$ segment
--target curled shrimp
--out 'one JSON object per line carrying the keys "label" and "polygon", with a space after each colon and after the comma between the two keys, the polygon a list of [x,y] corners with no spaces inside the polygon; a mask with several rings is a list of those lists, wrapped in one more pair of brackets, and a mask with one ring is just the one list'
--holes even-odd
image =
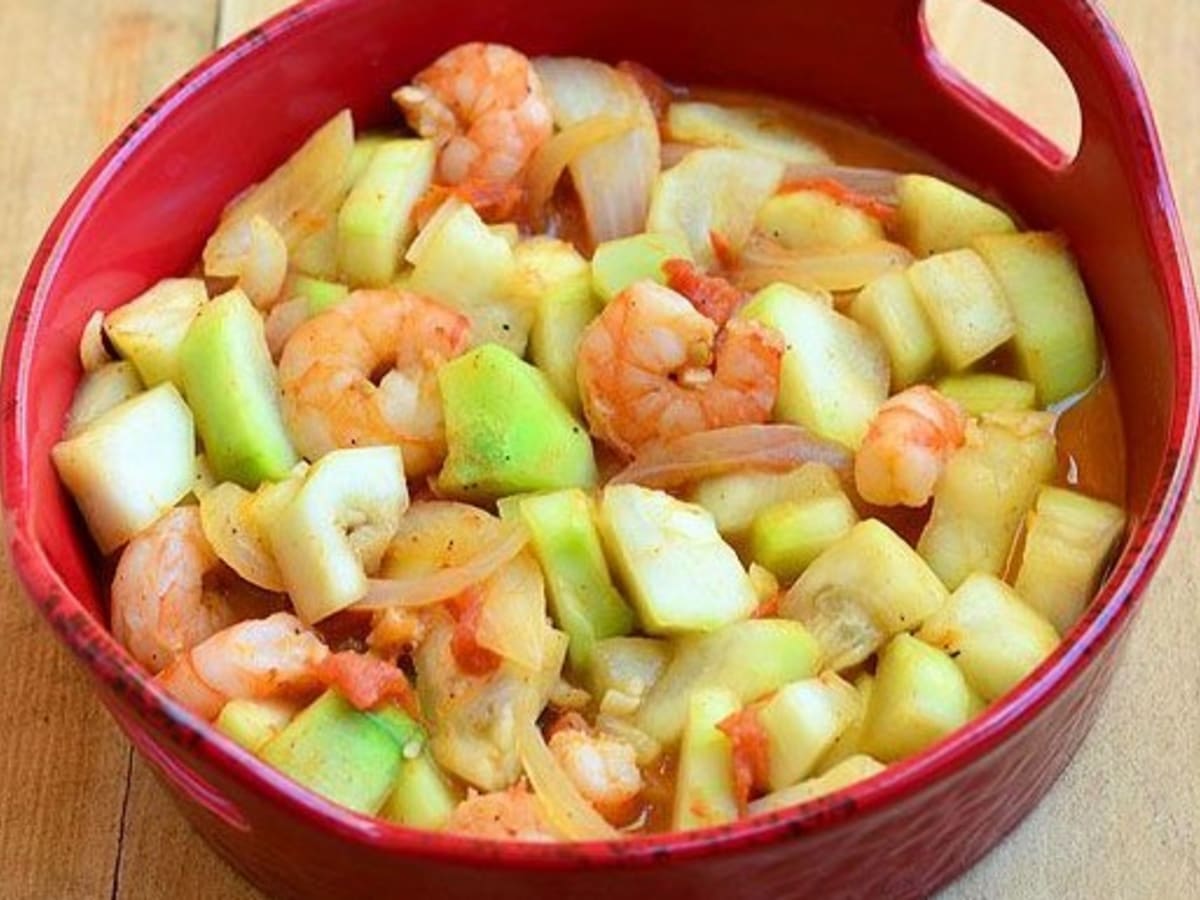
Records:
{"label": "curled shrimp", "polygon": [[537,799],[523,782],[502,791],[480,794],[474,793],[456,807],[446,826],[448,831],[478,838],[540,842],[558,841],[558,837],[546,819]]}
{"label": "curled shrimp", "polygon": [[858,492],[863,499],[875,505],[920,507],[927,503],[949,456],[964,443],[967,417],[958,405],[934,389],[920,384],[893,396],[880,407],[855,458],[855,479]]}
{"label": "curled shrimp", "polygon": [[114,635],[142,665],[157,674],[182,654],[214,634],[248,616],[266,612],[263,594],[247,585],[239,585],[235,576],[222,565],[203,532],[197,506],[173,509],[128,544],[119,561],[111,589],[111,616]]}
{"label": "curled shrimp", "polygon": [[[390,291],[359,291],[299,327],[286,343],[279,364],[284,419],[294,442],[304,457],[314,460],[335,449],[377,445],[399,445],[403,450],[406,472],[410,478],[426,474],[438,466],[445,454],[444,425],[436,372],[442,363],[466,350],[471,327],[463,315],[415,294]],[[372,379],[385,372],[378,384]]]}
{"label": "curled shrimp", "polygon": [[650,281],[640,281],[624,291],[590,324],[581,339],[577,373],[585,413],[594,435],[629,455],[649,441],[742,424],[767,422],[777,397],[783,342],[776,332],[756,322],[735,319],[721,329],[678,293]]}
{"label": "curled shrimp", "polygon": [[244,621],[216,633],[182,655],[158,675],[160,685],[177,700],[198,715],[209,720],[215,719],[227,702],[234,699],[268,699],[305,696],[319,690],[324,683],[322,664],[330,653],[323,642],[291,613],[277,613],[266,618]]}
{"label": "curled shrimp", "polygon": [[555,732],[549,742],[549,749],[571,781],[583,796],[606,820],[615,825],[627,823],[636,809],[636,802],[643,789],[642,775],[637,763],[635,749],[624,741],[612,736],[595,734],[574,728],[565,728]]}
{"label": "curled shrimp", "polygon": [[516,179],[538,147],[552,134],[553,117],[541,83],[529,59],[509,46],[474,42],[454,47],[417,75],[411,84],[393,94],[411,126],[423,137],[435,140],[439,144],[438,178],[443,183],[455,185],[470,181],[506,183]]}

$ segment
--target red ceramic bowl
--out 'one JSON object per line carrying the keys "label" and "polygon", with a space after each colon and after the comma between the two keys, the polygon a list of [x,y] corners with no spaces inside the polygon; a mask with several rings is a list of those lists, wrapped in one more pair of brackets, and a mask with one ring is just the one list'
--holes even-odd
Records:
{"label": "red ceramic bowl", "polygon": [[[198,830],[253,882],[281,896],[392,895],[452,897],[829,896],[919,896],[967,868],[1024,816],[1052,783],[1086,733],[1111,673],[1122,636],[1175,525],[1194,458],[1197,433],[1196,307],[1168,183],[1146,101],[1125,50],[1099,13],[1085,0],[992,0],[1036,34],[1063,63],[1083,109],[1083,145],[1074,161],[955,77],[932,52],[917,0],[742,0],[737,3],[595,0],[568,10],[560,1],[316,0],[277,18],[207,61],[150,107],[108,150],[69,199],[38,252],[16,305],[3,363],[3,496],[11,557],[33,600],[91,675],[101,698]],[[525,50],[637,59],[680,81],[762,90],[845,113],[922,146],[977,182],[994,187],[1032,224],[1061,227],[1071,237],[1097,305],[1125,413],[1132,534],[1108,583],[1061,649],[1016,691],[964,730],[879,777],[809,806],[719,829],[611,844],[540,846],[499,845],[401,829],[348,813],[300,790],[182,710],[153,685],[106,631],[105,594],[86,536],[48,461],[79,373],[75,349],[84,321],[95,307],[110,308],[193,262],[226,201],[279,163],[315,126],[349,103],[363,124],[389,116],[388,92],[449,45],[479,38],[510,42]]]}

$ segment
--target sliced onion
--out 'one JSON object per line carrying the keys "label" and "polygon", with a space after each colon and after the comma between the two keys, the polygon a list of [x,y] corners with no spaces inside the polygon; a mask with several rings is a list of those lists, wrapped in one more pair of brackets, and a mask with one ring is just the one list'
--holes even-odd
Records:
{"label": "sliced onion", "polygon": [[77,389],[67,416],[65,437],[70,438],[81,433],[100,416],[141,392],[143,385],[133,364],[127,361],[107,363],[89,373],[82,381]]}
{"label": "sliced onion", "polygon": [[485,584],[475,638],[479,645],[530,670],[539,670],[543,663],[546,632],[546,600],[544,580],[539,566],[529,553],[523,552],[498,570]]}
{"label": "sliced onion", "polygon": [[518,723],[516,737],[518,751],[527,777],[545,813],[553,826],[570,840],[587,841],[618,840],[621,836],[584,798],[552,755],[532,716],[528,716]]}
{"label": "sliced onion", "polygon": [[287,276],[288,264],[288,247],[279,231],[259,214],[237,228],[227,231],[220,243],[210,243],[205,255],[205,270],[208,277],[235,278],[238,286],[259,309],[270,308],[280,296]]}
{"label": "sliced onion", "polygon": [[509,525],[499,540],[464,564],[430,572],[392,579],[373,579],[365,597],[351,608],[372,611],[395,607],[414,608],[432,605],[454,597],[485,580],[520,553],[528,543],[529,536],[524,528]]}
{"label": "sliced onion", "polygon": [[309,318],[309,302],[307,298],[298,297],[273,305],[266,317],[264,328],[268,347],[274,360],[279,360],[286,345],[292,336]]}
{"label": "sliced onion", "polygon": [[637,124],[635,119],[598,115],[581,121],[560,131],[542,145],[530,161],[526,175],[528,190],[527,201],[535,224],[540,228],[547,205],[563,172],[584,153],[632,130]]}
{"label": "sliced onion", "polygon": [[90,373],[94,372],[112,361],[104,341],[103,333],[104,313],[98,309],[92,315],[85,325],[81,338],[79,348],[80,361],[85,373]]}
{"label": "sliced onion", "polygon": [[217,556],[243,579],[263,589],[281,592],[285,590],[285,584],[273,554],[255,519],[252,508],[256,498],[254,494],[233,483],[226,482],[200,494],[199,503],[202,530]]}
{"label": "sliced onion", "polygon": [[597,243],[637,233],[644,229],[651,193],[660,165],[660,143],[657,123],[651,106],[633,76],[596,61],[577,58],[542,58],[535,61],[535,67],[549,97],[556,125],[564,130],[588,119],[603,116],[634,120],[635,124],[630,131],[583,152],[569,165],[584,212],[592,240]]}
{"label": "sliced onion", "polygon": [[844,248],[826,247],[802,250],[790,250],[763,235],[756,235],[743,246],[732,280],[745,290],[756,290],[776,282],[785,282],[802,288],[836,292],[857,290],[887,272],[905,268],[914,261],[911,252],[901,245],[881,240]]}
{"label": "sliced onion", "polygon": [[787,167],[785,174],[785,182],[833,180],[854,192],[893,206],[898,202],[897,183],[900,174],[890,170],[821,164],[792,164]]}
{"label": "sliced onion", "polygon": [[320,230],[335,214],[345,192],[354,144],[354,128],[351,113],[347,110],[340,113],[314,133],[290,159],[259,185],[249,191],[229,208],[204,251],[206,273],[218,275],[209,269],[210,260],[237,257],[237,247],[246,245],[244,229],[251,220],[260,216],[277,231],[290,251],[294,251],[305,239]]}
{"label": "sliced onion", "polygon": [[810,462],[824,463],[847,478],[852,465],[852,452],[840,444],[820,438],[801,426],[785,424],[737,426],[695,433],[645,445],[629,466],[612,479],[612,484],[633,483],[648,487],[669,490],[687,485],[706,478],[743,470],[785,471]]}

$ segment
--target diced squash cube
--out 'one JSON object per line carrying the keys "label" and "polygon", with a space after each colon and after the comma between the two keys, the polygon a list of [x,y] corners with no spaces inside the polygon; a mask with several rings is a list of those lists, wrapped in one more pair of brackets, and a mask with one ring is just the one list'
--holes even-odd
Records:
{"label": "diced squash cube", "polygon": [[568,243],[549,238],[535,238],[519,243],[515,249],[516,271],[515,295],[535,311],[529,345],[530,358],[545,375],[560,398],[575,415],[581,412],[577,373],[578,348],[583,332],[601,310],[601,305],[593,292],[591,269],[587,261]]}
{"label": "diced squash cube", "polygon": [[771,793],[749,804],[749,813],[758,814],[797,806],[843,789],[882,772],[887,767],[871,757],[861,754],[848,757],[818,776],[804,781],[785,789]]}
{"label": "diced squash cube", "polygon": [[815,190],[797,190],[780,194],[767,201],[759,211],[755,228],[790,250],[807,250],[832,247],[845,248],[886,239],[883,227],[878,220],[859,209],[839,202],[827,193]]}
{"label": "diced squash cube", "polygon": [[795,501],[801,502],[835,495],[841,492],[841,482],[834,470],[821,463],[808,463],[786,472],[766,472],[746,471],[711,477],[696,484],[689,495],[689,500],[705,508],[713,517],[718,530],[727,540],[739,541],[747,536],[756,516],[770,506],[780,502]]}
{"label": "diced squash cube", "polygon": [[302,298],[306,301],[308,316],[315,316],[335,306],[348,296],[350,291],[346,285],[303,275],[299,275],[292,278],[290,285],[290,296],[294,298]]}
{"label": "diced squash cube", "polygon": [[77,388],[67,415],[64,437],[69,439],[81,433],[93,422],[105,413],[142,392],[143,384],[133,364],[127,361],[107,363],[87,374]]}
{"label": "diced squash cube", "polygon": [[593,648],[588,667],[589,683],[594,695],[602,698],[611,692],[616,692],[640,702],[661,677],[670,661],[672,654],[671,644],[665,641],[641,637],[611,637],[597,642]]}
{"label": "diced squash cube", "polygon": [[739,816],[732,761],[733,748],[731,740],[718,726],[724,720],[738,711],[740,704],[734,692],[718,689],[696,691],[689,701],[687,721],[680,749],[672,822],[672,830],[686,830],[713,826],[734,821]]}
{"label": "diced squash cube", "polygon": [[585,670],[597,641],[632,632],[635,616],[611,582],[594,517],[592,500],[580,489],[569,489],[515,499],[516,516],[529,531],[534,552],[545,576],[552,615],[557,626],[568,634],[571,642],[569,652],[572,665]]}
{"label": "diced squash cube", "polygon": [[1015,320],[1014,346],[1023,377],[1037,385],[1039,403],[1044,406],[1052,405],[1087,388],[1100,376],[1100,346],[1092,307],[1073,257],[1061,236],[1046,232],[980,238],[973,244],[1002,288]]}
{"label": "diced squash cube", "polygon": [[937,362],[938,346],[932,327],[904,272],[890,272],[867,284],[852,302],[848,310],[851,317],[878,337],[887,352],[891,365],[891,388],[899,391],[925,378]]}
{"label": "diced squash cube", "polygon": [[517,266],[513,249],[505,238],[492,233],[472,207],[454,198],[445,203],[426,224],[407,252],[406,259],[415,266],[407,282],[410,290],[436,299],[459,310],[472,321],[472,344],[496,343],[518,356],[525,355],[534,310],[524,298],[512,292]]}
{"label": "diced squash cube", "polygon": [[965,369],[1008,341],[1014,335],[1015,323],[1002,289],[979,254],[967,249],[940,254],[913,264],[908,271],[908,278],[933,328],[943,358],[953,371]]}
{"label": "diced squash cube", "polygon": [[935,177],[910,173],[898,179],[897,229],[902,241],[921,257],[968,247],[974,238],[983,235],[1012,233],[1017,229],[1010,216],[1000,209],[956,186]]}
{"label": "diced squash cube", "polygon": [[858,323],[832,310],[824,298],[785,284],[775,284],[759,292],[738,315],[760,321],[780,331],[788,345],[782,361],[779,391],[774,414],[776,419],[801,424],[820,435],[857,449],[878,407],[887,399],[890,375],[887,357],[878,340]]}
{"label": "diced squash cube", "polygon": [[780,614],[804,623],[820,643],[827,666],[838,671],[864,661],[894,634],[918,627],[948,600],[948,592],[931,569],[904,540],[879,520],[869,519],[855,525],[847,535],[828,548],[805,571],[780,603]]}
{"label": "diced squash cube", "polygon": [[289,724],[296,714],[297,708],[293,703],[281,700],[234,699],[225,704],[214,724],[217,730],[248,751],[256,753]]}
{"label": "diced squash cube", "polygon": [[830,156],[818,143],[804,135],[778,111],[748,107],[725,106],[706,102],[682,101],[672,103],[668,110],[667,128],[672,140],[700,145],[742,148],[775,157],[789,163],[803,164],[829,162]]}
{"label": "diced squash cube", "polygon": [[1063,634],[1070,629],[1094,596],[1107,563],[1124,531],[1125,514],[1119,507],[1066,489],[1045,487],[1038,494],[1033,511],[1028,518],[1023,553],[1015,585],[1018,594],[1034,609],[1041,613]]}
{"label": "diced squash cube", "polygon": [[438,150],[434,141],[403,139],[387,142],[373,150],[364,170],[342,207],[338,217],[337,256],[339,270],[351,285],[362,287],[385,287],[395,278],[400,262],[415,232],[412,213],[417,202],[430,186]]}
{"label": "diced squash cube", "polygon": [[670,259],[692,259],[692,252],[686,238],[679,232],[652,233],[648,232],[602,243],[596,248],[591,261],[592,286],[595,292],[603,301],[608,302],[636,281],[649,279],[661,284],[667,284],[663,266]]}
{"label": "diced squash cube", "polygon": [[734,550],[720,538],[711,516],[704,509],[678,500],[666,493],[634,485],[616,485],[604,489],[600,506],[600,522],[607,549],[627,593],[637,609],[644,630],[654,635],[696,631],[712,631],[750,616],[758,605],[754,589]]}
{"label": "diced squash cube", "polygon": [[845,536],[858,521],[857,512],[843,492],[804,501],[787,501],[773,505],[758,515],[753,522],[749,539],[751,559],[776,575],[782,582],[794,582],[812,562],[831,545]]}
{"label": "diced squash cube", "polygon": [[661,173],[656,181],[647,220],[647,232],[675,232],[685,235],[694,260],[703,268],[711,268],[716,261],[711,235],[718,234],[735,251],[741,248],[750,234],[760,207],[775,193],[784,175],[785,164],[778,159],[744,150],[716,148],[697,150],[687,155],[678,165]]}
{"label": "diced squash cube", "polygon": [[167,382],[127,400],[99,417],[80,433],[53,446],[52,459],[62,481],[74,497],[92,534],[103,553],[111,553],[157,520],[191,491],[195,474],[195,435],[192,413],[173,385]]}
{"label": "diced squash cube", "polygon": [[937,385],[938,391],[956,402],[971,416],[979,416],[993,412],[1033,410],[1036,406],[1036,386],[1030,382],[992,373],[970,373],[948,376],[940,380]]}
{"label": "diced squash cube", "polygon": [[858,696],[854,717],[818,762],[815,770],[819,775],[830,771],[848,759],[862,753],[862,740],[867,711],[874,686],[874,676],[868,672],[862,672],[854,680],[853,685]]}
{"label": "diced squash cube", "polygon": [[961,671],[947,654],[905,633],[896,635],[880,653],[863,736],[863,751],[884,762],[894,762],[916,754],[969,721],[980,706]]}
{"label": "diced squash cube", "polygon": [[743,704],[758,699],[789,683],[817,674],[820,648],[804,626],[797,622],[778,619],[754,619],[731,625],[710,634],[689,636],[675,640],[673,656],[665,671],[650,690],[637,714],[635,725],[665,746],[673,744],[682,733],[687,716],[689,697],[705,688],[722,688],[732,691]]}
{"label": "diced squash cube", "polygon": [[182,389],[179,367],[180,348],[192,324],[208,297],[204,281],[197,279],[168,279],[158,283],[147,292],[107,314],[104,321],[104,331],[122,357],[133,363],[144,385],[151,388],[168,380]]}
{"label": "diced squash cube", "polygon": [[1033,504],[1040,487],[1053,476],[1057,465],[1052,415],[1043,413],[995,413],[984,418],[978,426],[968,427],[967,443],[951,456],[936,486],[930,518],[918,542],[918,551],[951,591],[956,588],[973,572],[1001,575],[1023,519]]}
{"label": "diced squash cube", "polygon": [[949,602],[926,621],[916,637],[947,652],[963,672],[972,689],[987,703],[1004,695],[1042,662],[1059,644],[1059,635],[1051,623],[1023,601],[1012,588],[991,575],[977,574],[971,576],[953,593]]}
{"label": "diced squash cube", "polygon": [[306,623],[316,623],[360,600],[368,590],[367,571],[375,570],[397,531],[400,519],[409,504],[401,451],[395,447],[370,447],[331,451],[308,470],[304,482],[267,526],[267,535],[285,585],[299,617]]}
{"label": "diced squash cube", "polygon": [[816,764],[858,714],[859,696],[852,685],[831,671],[818,676],[784,686],[757,709],[758,721],[767,739],[768,786],[773,792],[795,784],[812,773]]}

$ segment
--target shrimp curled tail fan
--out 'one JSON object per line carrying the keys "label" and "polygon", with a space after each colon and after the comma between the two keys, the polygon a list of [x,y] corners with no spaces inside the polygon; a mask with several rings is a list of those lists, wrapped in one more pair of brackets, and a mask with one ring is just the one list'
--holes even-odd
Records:
{"label": "shrimp curled tail fan", "polygon": [[635,283],[611,302],[583,334],[579,349],[578,378],[585,414],[594,435],[629,456],[649,442],[708,430],[768,421],[777,396],[784,344],[777,332],[753,321],[733,320],[721,329],[677,292],[649,281]]}
{"label": "shrimp curled tail fan", "polygon": [[855,480],[858,493],[867,502],[882,506],[903,505],[916,508],[927,503],[950,455],[965,443],[967,416],[957,404],[931,387],[918,385],[893,396],[880,407],[855,458]]}

